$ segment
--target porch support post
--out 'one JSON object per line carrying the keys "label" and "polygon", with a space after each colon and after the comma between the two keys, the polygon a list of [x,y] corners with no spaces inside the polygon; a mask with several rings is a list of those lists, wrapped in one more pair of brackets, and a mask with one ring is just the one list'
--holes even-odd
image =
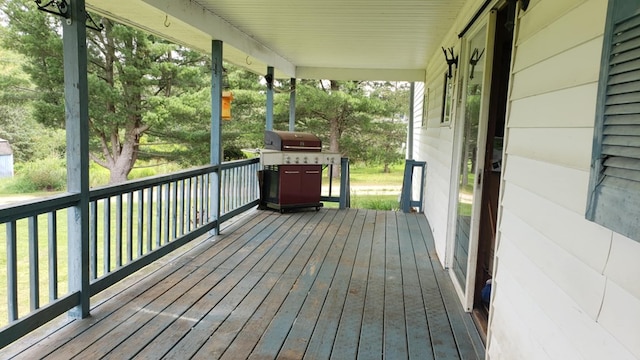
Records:
{"label": "porch support post", "polygon": [[340,170],[341,168],[340,183],[340,190],[339,205],[339,209],[343,209],[350,208],[350,171],[349,158],[341,157],[341,163]]}
{"label": "porch support post", "polygon": [[65,112],[66,135],[67,147],[67,188],[69,193],[80,194],[80,199],[77,204],[68,210],[68,275],[70,292],[79,292],[79,304],[68,312],[71,318],[84,318],[89,316],[90,301],[89,286],[89,142],[88,86],[87,75],[86,23],[85,0],[71,0],[69,5],[70,18],[63,22],[63,37]]}
{"label": "porch support post", "polygon": [[291,78],[290,82],[290,86],[291,90],[290,93],[289,124],[289,131],[293,132],[294,130],[295,132],[295,115],[296,93],[296,80],[295,78]]}
{"label": "porch support post", "polygon": [[409,111],[408,130],[408,135],[407,158],[409,160],[413,160],[414,134],[414,106],[415,86],[415,82],[411,82],[410,87]]}
{"label": "porch support post", "polygon": [[222,152],[221,127],[222,119],[222,97],[223,75],[222,54],[223,42],[219,40],[213,40],[211,53],[212,63],[211,96],[212,101],[211,106],[211,124],[210,147],[210,159],[211,165],[215,165],[219,167],[212,175],[210,186],[211,207],[210,211],[212,219],[216,221],[216,225],[213,231],[213,235],[219,234],[220,227],[219,218],[220,220],[221,176],[221,169],[219,166],[221,164]]}
{"label": "porch support post", "polygon": [[267,94],[266,107],[266,130],[273,130],[273,117],[274,97],[273,90],[274,72],[274,68],[268,65],[266,78],[267,82],[267,91],[266,96]]}

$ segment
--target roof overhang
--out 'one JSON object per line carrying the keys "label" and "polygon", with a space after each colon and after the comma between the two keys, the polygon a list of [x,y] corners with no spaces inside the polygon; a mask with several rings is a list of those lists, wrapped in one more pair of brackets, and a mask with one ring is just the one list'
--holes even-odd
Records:
{"label": "roof overhang", "polygon": [[423,81],[427,64],[434,51],[440,51],[439,46],[466,0],[328,0],[324,1],[306,0],[271,0],[265,3],[252,0],[87,0],[87,9],[172,41],[206,53],[210,53],[212,40],[220,40],[224,43],[223,54],[225,60],[254,72],[264,74],[268,65],[275,67],[275,78],[300,78],[354,80]]}

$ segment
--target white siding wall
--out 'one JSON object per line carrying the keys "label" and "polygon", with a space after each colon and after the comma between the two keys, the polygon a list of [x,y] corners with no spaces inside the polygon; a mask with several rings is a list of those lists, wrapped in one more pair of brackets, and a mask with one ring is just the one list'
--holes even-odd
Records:
{"label": "white siding wall", "polygon": [[416,127],[415,132],[414,150],[419,154],[415,159],[427,161],[427,172],[424,201],[424,211],[432,228],[436,248],[439,258],[444,266],[447,230],[447,221],[452,153],[453,149],[453,129],[448,126],[441,126],[440,122],[442,107],[444,67],[441,67],[427,76],[426,82],[423,91],[428,91],[428,102],[426,110],[426,127],[422,127],[422,122]]}
{"label": "white siding wall", "polygon": [[[586,220],[584,216],[587,198],[595,109],[607,0],[532,0],[527,11],[520,14],[508,108],[503,179],[492,305],[489,328],[487,357],[493,359],[640,359],[640,244]],[[445,258],[454,134],[453,126],[440,126],[443,75],[446,68],[443,55],[437,52],[428,66],[424,92],[428,90],[427,128],[422,127],[416,118],[415,145],[416,159],[428,161],[425,212],[433,229],[438,255],[443,262]],[[470,0],[442,45],[460,50],[456,35],[480,4]]]}
{"label": "white siding wall", "polygon": [[507,129],[507,140],[497,261],[488,345],[488,358],[495,359],[533,358],[538,359],[640,359],[640,271],[640,244],[584,219],[589,177],[597,89],[607,0],[532,0],[530,7],[521,17],[517,36]]}

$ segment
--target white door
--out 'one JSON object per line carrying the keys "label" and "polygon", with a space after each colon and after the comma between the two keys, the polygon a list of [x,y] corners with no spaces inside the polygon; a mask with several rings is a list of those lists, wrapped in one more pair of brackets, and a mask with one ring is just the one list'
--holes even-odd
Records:
{"label": "white door", "polygon": [[457,290],[467,310],[470,311],[473,303],[473,287],[475,279],[475,266],[476,262],[482,180],[486,134],[490,76],[490,56],[493,52],[488,34],[493,33],[490,20],[485,19],[483,23],[463,38],[463,52],[460,57],[461,77],[460,102],[456,127],[457,148],[454,164],[457,174],[454,178],[455,215],[452,211],[454,221],[450,221],[453,245],[453,256],[450,267],[454,276]]}

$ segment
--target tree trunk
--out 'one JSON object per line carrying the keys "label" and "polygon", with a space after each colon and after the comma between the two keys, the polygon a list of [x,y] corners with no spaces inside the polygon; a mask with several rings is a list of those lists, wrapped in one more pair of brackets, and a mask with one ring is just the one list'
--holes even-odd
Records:
{"label": "tree trunk", "polygon": [[[135,127],[126,130],[123,143],[120,144],[118,153],[112,153],[111,156],[113,160],[109,167],[110,173],[110,184],[117,184],[127,181],[129,173],[130,173],[138,157],[138,151],[141,128]],[[139,125],[140,121],[138,120],[135,122]]]}

